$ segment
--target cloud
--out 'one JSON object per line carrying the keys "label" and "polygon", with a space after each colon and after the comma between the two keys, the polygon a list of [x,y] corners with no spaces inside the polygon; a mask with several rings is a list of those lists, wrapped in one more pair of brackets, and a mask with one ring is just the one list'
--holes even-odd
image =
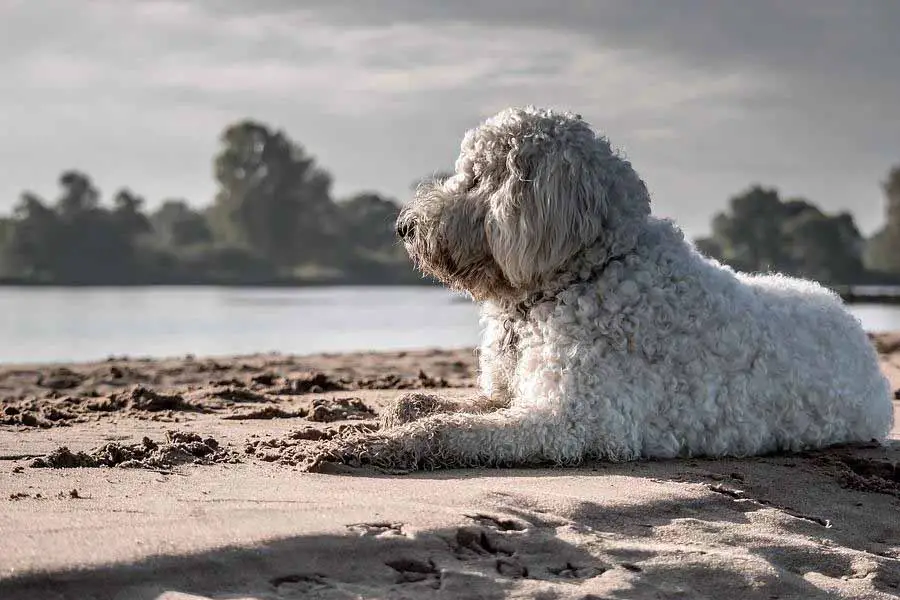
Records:
{"label": "cloud", "polygon": [[0,210],[27,186],[49,193],[58,172],[73,165],[89,171],[104,188],[125,183],[155,199],[180,194],[202,203],[211,199],[210,163],[219,131],[230,121],[249,116],[282,127],[311,150],[336,177],[338,194],[369,187],[402,197],[413,178],[451,165],[463,130],[505,105],[529,103],[563,106],[582,113],[626,151],[653,188],[657,211],[679,218],[693,233],[704,230],[711,212],[752,181],[781,185],[787,194],[803,194],[831,209],[853,207],[867,230],[877,225],[881,214],[878,179],[895,163],[900,126],[894,115],[900,98],[899,10],[888,3],[860,0],[851,6],[838,0],[726,3],[707,0],[560,2],[498,0],[488,1],[386,0],[375,4],[345,0],[259,1],[94,0],[76,3],[59,0],[0,1],[0,60],[6,77],[0,83],[0,155],[13,175],[0,180]]}

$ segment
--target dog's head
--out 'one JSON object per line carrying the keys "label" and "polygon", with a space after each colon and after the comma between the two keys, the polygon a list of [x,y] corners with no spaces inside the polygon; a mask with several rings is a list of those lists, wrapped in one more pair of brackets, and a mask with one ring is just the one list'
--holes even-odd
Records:
{"label": "dog's head", "polygon": [[646,219],[651,205],[645,186],[627,161],[617,155],[605,138],[596,134],[580,116],[530,107],[502,111],[465,135],[452,178],[420,185],[412,202],[399,214],[396,231],[419,268],[455,288],[470,292],[478,300],[513,296],[537,290],[582,249],[599,243],[615,246],[617,230]]}

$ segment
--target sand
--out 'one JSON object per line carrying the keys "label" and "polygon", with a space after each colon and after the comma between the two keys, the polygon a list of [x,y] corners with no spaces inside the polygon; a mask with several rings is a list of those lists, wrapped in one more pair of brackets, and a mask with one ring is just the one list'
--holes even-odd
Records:
{"label": "sand", "polygon": [[[396,475],[337,466],[324,473],[303,473],[303,459],[313,445],[348,428],[373,429],[378,412],[401,390],[430,389],[451,396],[469,395],[475,380],[472,350],[301,356],[272,355],[207,359],[191,357],[158,361],[117,358],[94,364],[8,366],[0,371],[0,598],[111,598],[121,599],[254,598],[897,598],[900,590],[900,430],[888,446],[842,448],[806,454],[735,460],[687,460],[585,465],[575,469],[462,470]],[[900,334],[874,337],[886,373],[900,389]]]}

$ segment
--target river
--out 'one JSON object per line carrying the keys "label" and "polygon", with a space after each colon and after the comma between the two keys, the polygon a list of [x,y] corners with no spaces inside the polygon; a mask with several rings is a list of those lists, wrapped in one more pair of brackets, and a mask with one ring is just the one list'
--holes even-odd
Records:
{"label": "river", "polygon": [[[439,287],[339,287],[272,289],[196,287],[103,288],[68,288],[0,287],[0,363],[101,360],[111,356],[149,357],[230,355],[273,351],[298,354],[433,347],[460,347],[476,345],[479,333],[476,306],[454,297]],[[850,307],[868,330],[900,330],[900,306],[854,305]]]}

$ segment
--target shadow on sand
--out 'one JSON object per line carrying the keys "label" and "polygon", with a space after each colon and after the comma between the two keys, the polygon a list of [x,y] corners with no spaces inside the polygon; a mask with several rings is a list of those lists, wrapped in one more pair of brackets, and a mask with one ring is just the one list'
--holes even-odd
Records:
{"label": "shadow on sand", "polygon": [[[495,494],[496,503],[460,516],[461,526],[412,532],[402,523],[348,523],[346,535],[301,536],[275,540],[250,548],[225,548],[194,555],[162,556],[131,564],[112,565],[86,570],[35,575],[0,583],[0,599],[13,600],[28,598],[128,599],[203,598],[506,598],[827,598],[860,595],[890,598],[900,594],[900,470],[900,443],[886,448],[845,449],[793,457],[602,464],[571,470],[571,474],[596,479],[599,487],[609,476],[625,476],[630,485],[643,486],[658,482],[691,484],[693,497],[629,503],[626,489],[622,504],[577,501],[562,507],[552,499],[516,494]],[[547,470],[421,472],[407,477],[447,480],[480,477],[540,478]]]}

